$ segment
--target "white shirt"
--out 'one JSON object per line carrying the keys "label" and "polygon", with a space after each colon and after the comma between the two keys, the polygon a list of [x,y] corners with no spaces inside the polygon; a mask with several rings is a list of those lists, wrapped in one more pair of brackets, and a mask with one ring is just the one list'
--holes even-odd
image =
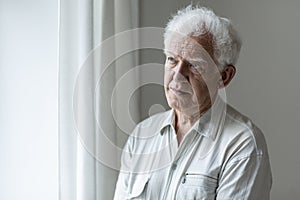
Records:
{"label": "white shirt", "polygon": [[225,103],[218,97],[212,108],[201,117],[200,119],[186,135],[178,147],[174,125],[174,111],[172,110],[155,115],[138,124],[133,133],[129,138],[123,150],[122,159],[122,164],[115,192],[115,200],[135,199],[156,200],[171,200],[176,199],[185,200],[196,199],[241,200],[245,199],[258,200],[268,200],[272,183],[272,177],[266,143],[262,132],[247,118]]}

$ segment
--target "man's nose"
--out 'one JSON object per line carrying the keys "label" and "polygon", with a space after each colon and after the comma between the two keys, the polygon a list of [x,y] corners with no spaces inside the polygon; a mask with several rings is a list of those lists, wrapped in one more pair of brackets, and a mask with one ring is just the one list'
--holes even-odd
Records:
{"label": "man's nose", "polygon": [[175,81],[187,81],[188,79],[188,64],[186,62],[182,61],[181,61],[179,62],[178,62],[174,70],[174,77],[173,77]]}

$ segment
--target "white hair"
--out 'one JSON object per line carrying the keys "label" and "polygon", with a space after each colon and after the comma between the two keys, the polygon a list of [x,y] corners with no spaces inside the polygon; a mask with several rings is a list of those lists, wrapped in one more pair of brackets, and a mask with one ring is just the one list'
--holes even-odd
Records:
{"label": "white hair", "polygon": [[166,48],[167,40],[172,33],[176,32],[184,35],[191,36],[200,36],[208,32],[212,35],[212,42],[213,46],[214,58],[218,63],[216,63],[220,69],[221,69],[228,65],[235,65],[237,61],[242,43],[239,36],[237,32],[234,28],[230,20],[228,19],[217,16],[213,11],[207,8],[198,6],[194,7],[191,5],[183,9],[178,11],[176,15],[172,17],[170,21],[167,24],[164,35],[164,44]]}

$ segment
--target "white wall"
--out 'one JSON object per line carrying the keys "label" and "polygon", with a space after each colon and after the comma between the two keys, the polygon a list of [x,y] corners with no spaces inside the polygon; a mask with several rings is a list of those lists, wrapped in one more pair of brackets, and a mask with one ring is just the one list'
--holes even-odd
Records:
{"label": "white wall", "polygon": [[58,148],[57,113],[57,75],[58,19],[58,2],[51,0],[0,0],[0,120],[0,199],[7,200],[53,200],[58,199]]}
{"label": "white wall", "polygon": [[[250,117],[263,131],[267,140],[273,173],[274,178],[273,182],[273,186],[271,194],[272,200],[293,199],[300,199],[300,190],[298,189],[300,176],[298,172],[300,168],[299,143],[300,139],[299,128],[300,119],[299,115],[300,107],[300,81],[299,77],[300,73],[299,61],[300,53],[300,25],[299,21],[300,17],[300,1],[294,0],[275,0],[251,1],[229,0],[225,1],[209,0],[202,0],[202,5],[208,6],[215,10],[217,14],[231,18],[236,25],[242,36],[244,43],[239,62],[237,66],[237,74],[227,91],[227,95],[229,102],[242,112]],[[141,3],[141,27],[148,26],[164,26],[171,12],[191,2],[190,0],[167,0],[163,1],[157,0],[143,0]],[[142,97],[143,105],[149,106],[152,102],[156,104],[160,101],[164,103],[161,98],[153,99],[154,95],[150,92],[154,92],[159,95],[163,95],[162,88],[151,91],[145,92]],[[154,62],[163,62],[163,56],[158,53],[152,54],[145,52],[141,57],[141,63]],[[144,111],[143,116],[148,112]]]}
{"label": "white wall", "polygon": [[299,129],[300,117],[299,119],[300,104],[300,80],[298,76],[300,75],[299,59],[300,53],[300,26],[299,22],[300,16],[300,1],[288,0],[283,1],[275,0],[253,1],[246,1],[230,0],[217,7],[219,13],[230,16],[237,24],[244,41],[244,46],[238,67],[238,72],[237,77],[228,91],[230,102],[252,118],[264,132],[268,143],[272,169],[273,170],[274,182],[272,192],[272,200],[291,199],[300,199],[300,191],[298,188],[300,176],[298,172],[300,167],[299,144],[300,138]]}

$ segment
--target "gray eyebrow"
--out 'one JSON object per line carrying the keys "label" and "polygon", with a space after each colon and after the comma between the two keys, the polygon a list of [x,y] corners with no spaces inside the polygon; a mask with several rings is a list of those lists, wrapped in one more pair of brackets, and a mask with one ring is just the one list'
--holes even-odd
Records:
{"label": "gray eyebrow", "polygon": [[188,59],[188,61],[192,61],[197,62],[202,61],[207,62],[207,61],[201,58],[197,59],[190,58],[192,59]]}

